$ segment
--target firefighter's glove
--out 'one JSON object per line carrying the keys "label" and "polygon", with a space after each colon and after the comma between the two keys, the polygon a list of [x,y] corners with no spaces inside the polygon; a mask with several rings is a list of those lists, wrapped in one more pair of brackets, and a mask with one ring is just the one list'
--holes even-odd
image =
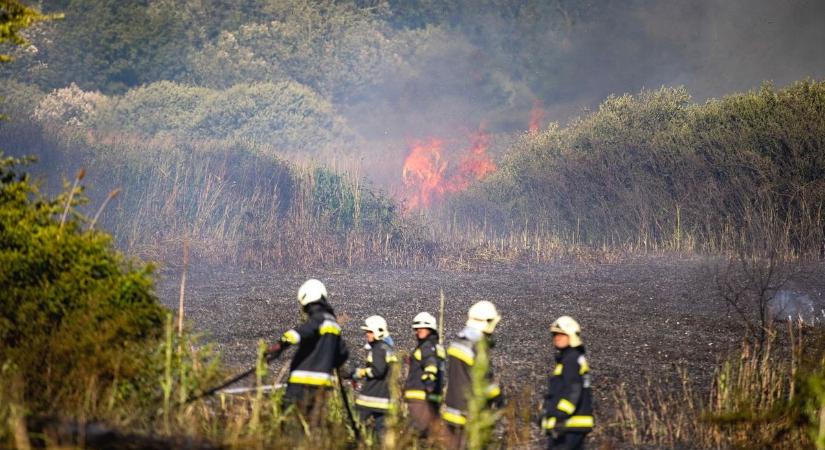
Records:
{"label": "firefighter's glove", "polygon": [[555,430],[557,418],[553,417],[548,417],[546,416],[541,419],[541,427],[544,432],[548,434]]}
{"label": "firefighter's glove", "polygon": [[541,427],[544,432],[548,435],[555,437],[560,431],[563,426],[563,421],[559,421],[556,417],[550,416],[546,416],[541,419]]}
{"label": "firefighter's glove", "polygon": [[352,379],[356,380],[360,380],[365,378],[367,377],[369,372],[367,368],[358,368],[353,374]]}

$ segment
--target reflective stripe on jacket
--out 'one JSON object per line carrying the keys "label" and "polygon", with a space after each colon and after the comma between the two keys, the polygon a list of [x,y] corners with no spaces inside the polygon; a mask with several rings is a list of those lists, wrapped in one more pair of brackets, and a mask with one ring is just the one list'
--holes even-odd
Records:
{"label": "reflective stripe on jacket", "polygon": [[[466,422],[468,403],[468,396],[472,389],[471,371],[476,359],[476,346],[480,339],[487,339],[482,333],[470,328],[465,328],[449,346],[447,350],[447,387],[441,414],[442,418],[450,424],[462,427]],[[501,390],[498,384],[493,381],[493,368],[491,358],[487,358],[490,362],[486,376],[488,383],[485,394],[489,403],[497,402],[501,396]],[[488,345],[488,357],[490,353]]]}
{"label": "reflective stripe on jacket", "polygon": [[585,356],[584,347],[579,347],[569,347],[559,352],[556,358],[556,364],[548,383],[548,390],[545,396],[542,426],[547,431],[552,430],[578,432],[590,432],[594,426],[590,373],[589,365]]}
{"label": "reflective stripe on jacket", "polygon": [[280,340],[286,346],[294,345],[298,347],[290,365],[290,371],[288,383],[312,386],[329,387],[333,384],[333,370],[339,367],[345,362],[349,355],[346,345],[341,336],[341,328],[338,324],[331,308],[324,302],[311,303],[306,308],[308,318],[303,324],[284,333]]}
{"label": "reflective stripe on jacket", "polygon": [[368,345],[368,351],[366,359],[365,378],[361,390],[356,396],[355,404],[363,408],[378,411],[385,411],[389,409],[390,403],[389,378],[391,364],[397,361],[396,357],[393,353],[391,346],[383,340],[378,340]]}
{"label": "reflective stripe on jacket", "polygon": [[446,353],[443,347],[438,344],[438,336],[435,332],[425,339],[420,341],[410,357],[409,373],[405,385],[404,398],[410,400],[426,400],[436,403],[440,402],[443,384]]}

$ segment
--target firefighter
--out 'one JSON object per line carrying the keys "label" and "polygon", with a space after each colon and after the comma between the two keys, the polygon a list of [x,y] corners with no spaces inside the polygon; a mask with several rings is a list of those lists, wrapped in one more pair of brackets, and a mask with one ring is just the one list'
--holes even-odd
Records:
{"label": "firefighter", "polygon": [[362,386],[356,397],[356,405],[363,423],[372,424],[375,434],[380,437],[383,431],[385,417],[390,407],[390,393],[389,389],[390,365],[397,361],[392,349],[392,343],[389,333],[386,320],[380,316],[375,315],[366,318],[364,324],[361,329],[365,331],[367,356],[366,357],[366,367],[356,369],[353,375],[353,379],[361,382]]}
{"label": "firefighter", "polygon": [[[447,425],[448,448],[462,448],[466,447],[464,428],[467,422],[468,406],[472,388],[472,378],[471,371],[476,362],[478,345],[483,340],[489,350],[493,347],[492,334],[501,318],[493,303],[486,301],[480,301],[472,306],[468,312],[468,317],[465,328],[458,334],[457,339],[450,344],[447,351],[447,378],[448,382],[444,404],[441,411],[441,416]],[[484,391],[488,406],[497,406],[501,404],[502,396],[500,387],[493,379],[493,370],[489,351],[487,355],[489,364],[486,376],[487,384]]]}
{"label": "firefighter", "polygon": [[349,355],[346,345],[341,336],[341,328],[337,322],[333,309],[328,302],[328,294],[323,283],[315,279],[309,279],[300,287],[297,297],[307,318],[303,324],[284,333],[278,342],[269,347],[269,353],[278,353],[290,346],[298,347],[291,362],[288,381],[283,400],[285,408],[295,405],[302,414],[312,419],[312,423],[319,423],[322,408],[333,384],[333,371],[341,366],[347,359]]}
{"label": "firefighter", "polygon": [[553,345],[558,351],[555,359],[556,363],[552,374],[549,379],[548,390],[544,400],[542,427],[548,435],[548,448],[569,450],[582,449],[586,434],[593,430],[594,422],[592,407],[591,386],[588,361],[585,356],[585,350],[582,342],[580,325],[570,316],[561,316],[549,327],[553,337]]}
{"label": "firefighter", "polygon": [[444,363],[446,356],[445,350],[439,343],[436,318],[427,312],[422,312],[414,317],[412,326],[417,340],[417,345],[409,360],[409,372],[404,394],[411,424],[422,438],[426,437],[430,428],[438,416],[438,408],[440,404],[443,382]]}

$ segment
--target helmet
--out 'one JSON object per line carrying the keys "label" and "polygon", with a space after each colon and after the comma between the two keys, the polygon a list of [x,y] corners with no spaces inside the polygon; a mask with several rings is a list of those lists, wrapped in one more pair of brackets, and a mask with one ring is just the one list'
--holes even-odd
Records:
{"label": "helmet", "polygon": [[383,317],[376,315],[369,317],[365,319],[364,324],[360,328],[363,330],[372,332],[377,340],[381,340],[388,336],[389,336],[388,328],[386,320]]}
{"label": "helmet", "polygon": [[437,332],[437,323],[436,318],[427,312],[421,312],[414,317],[412,327],[414,329],[427,328]]}
{"label": "helmet", "polygon": [[328,293],[323,283],[316,279],[310,279],[305,282],[302,285],[299,289],[297,296],[299,303],[303,306],[328,298]]}
{"label": "helmet", "polygon": [[494,304],[488,301],[480,301],[473,305],[468,312],[468,319],[466,323],[467,326],[488,334],[492,334],[501,317],[497,311]]}
{"label": "helmet", "polygon": [[552,333],[564,334],[570,337],[570,347],[577,347],[582,345],[581,335],[581,327],[572,317],[566,316],[562,316],[552,323],[550,327],[551,334]]}

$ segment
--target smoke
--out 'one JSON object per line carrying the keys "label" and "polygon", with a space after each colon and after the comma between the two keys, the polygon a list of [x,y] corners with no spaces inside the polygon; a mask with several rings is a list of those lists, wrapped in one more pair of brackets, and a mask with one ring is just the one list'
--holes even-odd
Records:
{"label": "smoke", "polygon": [[[259,81],[302,83],[329,102],[330,114],[347,122],[347,142],[330,150],[314,142],[325,139],[317,124],[308,132],[312,149],[300,148],[307,158],[337,159],[335,164],[354,165],[381,185],[391,189],[402,184],[402,166],[413,142],[463,142],[481,127],[490,135],[489,154],[496,159],[518,133],[539,130],[552,121],[564,123],[599,104],[610,94],[637,93],[640,89],[684,84],[697,101],[752,89],[769,79],[779,87],[806,77],[825,78],[825,0],[500,0],[286,0],[274,3],[250,0],[240,7],[226,0],[193,1],[177,12],[167,0],[147,2],[101,2],[94,14],[68,14],[66,20],[42,25],[43,30],[30,36],[41,48],[37,55],[19,55],[19,62],[3,66],[25,81],[40,83],[44,91],[76,81],[88,90],[123,85],[118,67],[141,76],[125,87],[166,79],[218,89]],[[179,31],[157,38],[136,23],[157,19],[159,29],[170,29],[168,21],[201,31],[182,40]],[[97,21],[127,48],[162,49],[154,51],[115,51],[86,37],[97,30]],[[443,148],[443,160],[461,161],[468,148],[456,145]],[[276,126],[275,139],[292,133]],[[76,64],[87,57],[96,64]],[[50,8],[79,8],[68,4]],[[205,11],[220,11],[217,18]],[[350,141],[350,128],[358,138]]]}
{"label": "smoke", "polygon": [[814,0],[705,0],[689,4],[678,2],[666,2],[658,7],[640,11],[639,16],[651,39],[665,43],[665,48],[674,49],[674,53],[666,57],[673,72],[661,71],[658,78],[650,79],[665,84],[685,84],[698,100],[756,88],[764,81],[771,81],[780,86],[808,77],[821,78],[825,75],[825,53],[822,48],[825,37],[825,2]]}
{"label": "smoke", "polygon": [[808,295],[789,290],[779,290],[771,300],[768,305],[774,318],[780,320],[795,320],[800,319],[813,324],[822,318],[823,310],[815,306],[815,302]]}
{"label": "smoke", "polygon": [[[757,88],[766,80],[781,86],[808,77],[825,78],[825,2],[817,0],[638,0],[556,1],[506,3],[484,2],[480,8],[459,10],[450,22],[408,31],[408,38],[416,40],[415,51],[407,57],[409,72],[394,75],[365,95],[341,106],[342,112],[363,139],[364,170],[382,184],[397,184],[411,141],[460,138],[481,124],[494,136],[510,135],[545,126],[551,121],[564,122],[596,106],[610,94],[635,93],[644,88],[685,85],[697,101]],[[503,152],[495,138],[490,150],[494,156]]]}

